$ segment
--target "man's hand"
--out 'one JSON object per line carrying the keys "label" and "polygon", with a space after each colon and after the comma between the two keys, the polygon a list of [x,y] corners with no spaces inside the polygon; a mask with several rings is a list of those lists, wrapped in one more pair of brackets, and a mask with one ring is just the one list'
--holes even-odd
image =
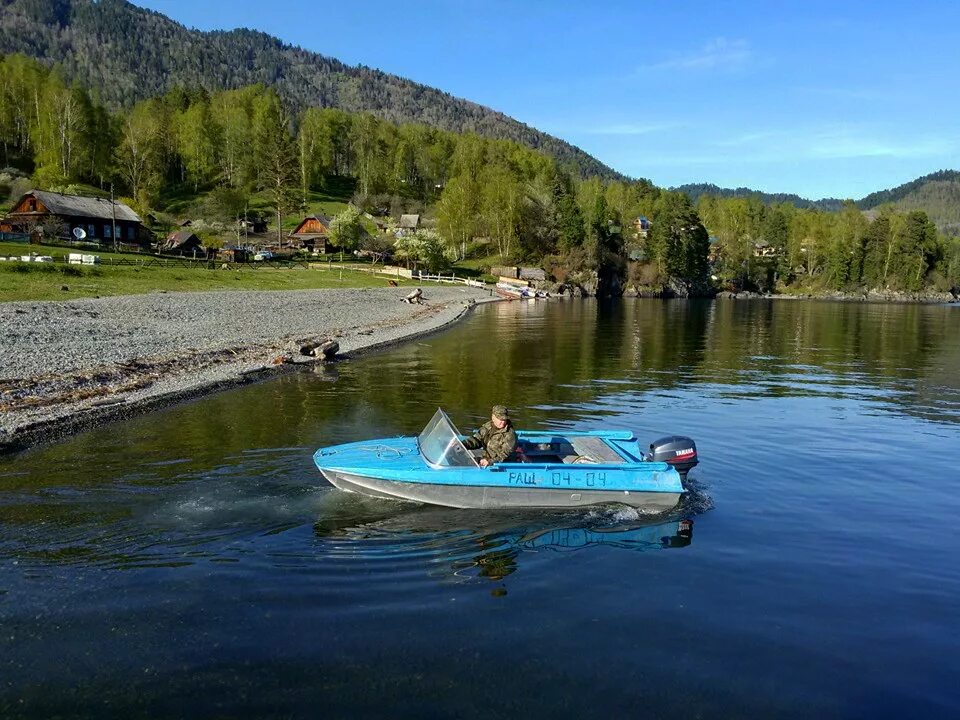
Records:
{"label": "man's hand", "polygon": [[482,467],[486,467],[490,465],[490,461],[486,458],[482,458],[481,460],[480,458],[479,465]]}

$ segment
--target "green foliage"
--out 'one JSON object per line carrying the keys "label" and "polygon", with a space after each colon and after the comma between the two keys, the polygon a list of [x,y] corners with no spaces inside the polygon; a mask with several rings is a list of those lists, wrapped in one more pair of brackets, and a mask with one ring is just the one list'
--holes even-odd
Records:
{"label": "green foliage", "polygon": [[407,261],[408,265],[412,263],[422,265],[429,273],[437,273],[449,267],[451,261],[449,251],[438,232],[426,229],[422,229],[397,238],[395,242],[395,249],[397,255]]}
{"label": "green foliage", "polygon": [[691,285],[704,283],[707,275],[707,256],[709,244],[708,234],[698,214],[685,194],[677,192],[664,193],[654,216],[649,246],[652,258],[662,272],[675,279],[683,281]]}
{"label": "green foliage", "polygon": [[60,275],[68,277],[78,277],[99,274],[100,268],[88,268],[80,266],[57,263],[17,262],[0,263],[0,272],[24,275]]}
{"label": "green foliage", "polygon": [[445,186],[437,208],[437,216],[442,237],[447,238],[451,248],[462,257],[467,242],[478,233],[480,226],[480,195],[477,177],[468,173],[455,176]]}
{"label": "green foliage", "polygon": [[[30,185],[64,191],[109,192],[111,185],[142,214],[157,206],[177,214],[198,209],[196,194],[205,193],[204,213],[225,223],[249,209],[274,212],[279,242],[297,212],[337,213],[353,192],[359,206],[376,214],[410,212],[435,216],[444,256],[461,261],[471,252],[496,253],[499,261],[539,263],[545,256],[562,257],[580,273],[597,272],[599,283],[612,290],[624,276],[626,255],[649,258],[660,276],[696,285],[708,274],[705,226],[714,237],[712,273],[732,286],[770,289],[779,284],[832,290],[871,287],[911,290],[957,282],[958,252],[910,202],[941,202],[941,218],[953,218],[946,209],[960,206],[960,181],[944,172],[895,196],[902,209],[886,206],[871,223],[850,202],[831,213],[815,207],[799,208],[787,202],[767,207],[759,194],[727,198],[701,194],[696,210],[680,194],[663,193],[646,180],[631,182],[575,179],[557,160],[518,142],[412,124],[397,125],[371,113],[357,114],[334,108],[310,108],[294,118],[279,91],[261,84],[213,93],[176,85],[160,97],[141,99],[115,114],[82,88],[70,85],[62,69],[50,69],[21,55],[0,56],[0,136],[4,162],[21,170],[0,175],[0,195],[20,195]],[[343,223],[344,248],[354,250],[365,236],[355,208]],[[640,215],[654,218],[651,235],[634,232],[633,220]],[[424,264],[423,238],[413,255]],[[62,228],[50,226],[44,234],[57,235]]]}
{"label": "green foliage", "polygon": [[555,210],[555,222],[558,238],[558,246],[561,251],[567,252],[582,245],[585,239],[585,228],[583,218],[577,203],[571,180],[568,175],[559,170],[554,173],[551,184],[551,191],[553,203]]}
{"label": "green foliage", "polygon": [[297,164],[295,146],[290,133],[289,122],[278,95],[273,90],[267,90],[254,100],[253,130],[255,166],[258,172],[257,187],[268,192],[276,217],[278,243],[282,243],[282,217],[297,208],[299,203],[296,193],[297,181]]}
{"label": "green foliage", "polygon": [[825,211],[836,211],[842,207],[842,200],[834,198],[828,198],[812,201],[790,193],[766,193],[744,187],[733,188],[721,188],[716,185],[707,183],[684,184],[674,189],[687,195],[694,204],[698,204],[703,198],[752,200],[761,204],[772,205],[788,204],[794,207],[802,209],[817,209]]}
{"label": "green foliage", "polygon": [[[829,213],[816,209],[798,209],[788,204],[766,207],[751,199],[701,197],[698,206],[710,234],[717,238],[714,272],[724,282],[740,287],[770,290],[776,283],[801,285],[808,290],[853,290],[860,288],[918,291],[931,285],[948,286],[956,276],[956,266],[947,260],[950,246],[946,238],[939,236],[933,223],[923,211],[900,214],[888,205],[871,221],[851,202],[844,203],[839,212]],[[661,237],[655,222],[654,237]]]}
{"label": "green foliage", "polygon": [[888,203],[896,203],[906,199],[915,193],[922,190],[931,183],[955,183],[960,181],[960,172],[949,170],[941,170],[921,177],[892,189],[875,192],[860,200],[857,204],[861,209],[872,209]]}
{"label": "green foliage", "polygon": [[[259,32],[243,29],[226,32],[203,32],[182,27],[162,15],[125,2],[91,2],[87,0],[5,0],[0,3],[0,52],[24,52],[48,65],[63,63],[67,82],[93,89],[113,109],[126,108],[164,93],[169,87],[208,88],[213,92],[270,82],[293,115],[312,107],[334,107],[352,113],[373,113],[382,121],[394,124],[429,121],[436,128],[453,133],[475,131],[490,139],[502,139],[542,150],[561,166],[573,168],[578,176],[598,176],[613,180],[623,177],[576,147],[494,111],[433,88],[362,66],[348,66],[334,59],[292,47]],[[363,178],[375,170],[371,164],[357,174]],[[446,169],[433,166],[438,175],[446,175]],[[374,150],[363,161],[377,158]],[[419,159],[423,164],[431,164],[429,157]],[[373,147],[364,144],[364,154]],[[392,164],[383,169],[392,174]]]}
{"label": "green foliage", "polygon": [[228,185],[224,185],[215,189],[207,196],[206,205],[207,214],[221,220],[234,220],[243,217],[249,204],[249,195],[245,190],[233,188]]}
{"label": "green foliage", "polygon": [[351,206],[332,219],[329,233],[330,243],[344,250],[351,251],[358,248],[362,237],[365,233],[360,218],[360,213],[355,207]]}

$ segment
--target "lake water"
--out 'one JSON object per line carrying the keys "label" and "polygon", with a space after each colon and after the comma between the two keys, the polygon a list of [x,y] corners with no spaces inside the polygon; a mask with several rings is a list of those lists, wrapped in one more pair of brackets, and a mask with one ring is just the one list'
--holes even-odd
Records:
{"label": "lake water", "polygon": [[[381,354],[234,390],[85,434],[60,444],[0,458],[0,717],[595,717],[956,718],[960,708],[960,307],[775,302],[627,300],[607,307],[588,301],[492,304],[448,331]],[[510,405],[521,428],[630,428],[644,443],[671,432],[692,435],[702,455],[688,496],[674,512],[656,517],[613,506],[578,512],[487,512],[434,509],[351,496],[326,486],[310,463],[316,447],[365,438],[416,433],[440,405],[464,431],[479,425],[496,402]]]}

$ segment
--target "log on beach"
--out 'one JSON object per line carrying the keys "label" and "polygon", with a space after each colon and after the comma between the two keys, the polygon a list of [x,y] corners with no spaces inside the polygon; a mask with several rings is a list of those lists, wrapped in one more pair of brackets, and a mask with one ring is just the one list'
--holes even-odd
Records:
{"label": "log on beach", "polygon": [[300,353],[307,356],[316,357],[331,358],[339,352],[339,343],[331,339],[326,339],[315,342],[305,343],[300,349]]}
{"label": "log on beach", "polygon": [[423,293],[421,288],[417,288],[417,289],[408,294],[405,298],[402,299],[403,302],[411,304],[422,304],[423,300]]}

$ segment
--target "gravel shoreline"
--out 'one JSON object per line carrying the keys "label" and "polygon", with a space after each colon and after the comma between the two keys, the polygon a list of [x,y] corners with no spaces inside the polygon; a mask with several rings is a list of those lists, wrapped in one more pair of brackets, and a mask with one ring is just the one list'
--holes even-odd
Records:
{"label": "gravel shoreline", "polygon": [[49,302],[0,303],[0,452],[9,452],[52,441],[87,428],[225,388],[287,372],[315,359],[299,355],[299,347],[308,340],[334,337],[340,344],[340,355],[355,355],[433,331],[463,317],[475,303],[492,300],[489,291],[472,287],[424,287],[424,305],[410,305],[400,301],[410,290],[403,288],[183,293],[169,293]]}

